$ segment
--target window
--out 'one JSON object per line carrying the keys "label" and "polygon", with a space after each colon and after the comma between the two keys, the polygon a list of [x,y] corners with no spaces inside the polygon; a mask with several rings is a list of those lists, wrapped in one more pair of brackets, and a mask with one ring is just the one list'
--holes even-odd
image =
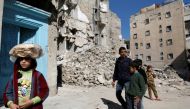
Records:
{"label": "window", "polygon": [[147,43],[146,45],[146,49],[150,49],[151,47],[150,43]]}
{"label": "window", "polygon": [[143,59],[143,54],[140,54],[139,59]]}
{"label": "window", "polygon": [[160,55],[163,56],[163,52],[161,52]]}
{"label": "window", "polygon": [[190,34],[188,34],[187,33],[186,38],[190,37]]}
{"label": "window", "polygon": [[141,48],[143,45],[143,43],[140,43]]}
{"label": "window", "polygon": [[151,61],[151,56],[147,56],[146,59],[147,61]]}
{"label": "window", "polygon": [[138,43],[135,43],[135,48],[138,49]]}
{"label": "window", "polygon": [[170,12],[166,12],[165,16],[166,18],[170,18],[171,17],[171,13]]}
{"label": "window", "polygon": [[162,29],[162,25],[159,25],[159,29]]}
{"label": "window", "polygon": [[167,46],[169,46],[173,44],[173,43],[172,39],[168,39],[166,42]]}
{"label": "window", "polygon": [[150,30],[149,30],[145,32],[145,36],[150,36]]}
{"label": "window", "polygon": [[160,60],[164,60],[164,57],[162,56],[161,55]]}
{"label": "window", "polygon": [[167,26],[166,28],[166,32],[171,32],[172,31],[172,27],[171,26]]}
{"label": "window", "polygon": [[160,47],[163,47],[163,43],[160,43]]}
{"label": "window", "polygon": [[138,59],[138,54],[136,54],[135,57],[135,59]]}
{"label": "window", "polygon": [[135,23],[133,23],[133,28],[136,28],[137,26],[137,24]]}
{"label": "window", "polygon": [[162,33],[162,25],[159,25],[159,33]]}
{"label": "window", "polygon": [[157,19],[162,20],[162,18],[160,17]]}
{"label": "window", "polygon": [[149,19],[145,19],[145,23],[146,25],[149,24]]}
{"label": "window", "polygon": [[160,37],[159,42],[163,42],[163,39],[161,38]]}
{"label": "window", "polygon": [[162,30],[159,30],[159,33],[162,33]]}
{"label": "window", "polygon": [[167,57],[169,60],[173,59],[173,53],[169,53],[167,56]]}
{"label": "window", "polygon": [[137,39],[137,34],[134,34],[133,37],[133,39]]}

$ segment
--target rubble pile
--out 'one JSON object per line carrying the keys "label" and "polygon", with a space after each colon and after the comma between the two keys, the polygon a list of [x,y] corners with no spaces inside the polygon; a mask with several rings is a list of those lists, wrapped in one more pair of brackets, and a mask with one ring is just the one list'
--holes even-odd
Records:
{"label": "rubble pile", "polygon": [[166,66],[162,69],[160,69],[154,68],[154,72],[156,75],[158,79],[166,79],[164,80],[173,79],[180,79],[180,78],[177,71],[172,68],[173,67]]}
{"label": "rubble pile", "polygon": [[178,75],[180,73],[176,71],[176,70],[169,66],[166,66],[162,69],[158,69],[154,68],[154,73],[155,73],[158,80],[158,84],[161,86],[169,86],[175,88],[179,90],[182,90],[186,87],[184,86],[188,86],[190,85],[189,82],[185,81]]}
{"label": "rubble pile", "polygon": [[68,56],[67,59],[70,59],[62,65],[62,69],[63,73],[62,78],[64,83],[71,85],[84,86],[95,86],[97,85],[108,86],[111,84],[114,67],[115,60],[114,53],[110,50],[106,50],[105,48],[99,47],[93,47],[93,48],[88,50],[84,52],[78,53],[73,53],[73,54]]}

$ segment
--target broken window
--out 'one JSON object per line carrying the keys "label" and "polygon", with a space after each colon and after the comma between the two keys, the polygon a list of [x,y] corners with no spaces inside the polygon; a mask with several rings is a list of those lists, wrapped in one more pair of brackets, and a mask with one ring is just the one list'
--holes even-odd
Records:
{"label": "broken window", "polygon": [[160,47],[163,47],[163,43],[160,43]]}
{"label": "broken window", "polygon": [[150,49],[151,47],[150,43],[147,43],[146,45],[146,49]]}
{"label": "broken window", "polygon": [[162,29],[162,25],[159,25],[159,29]]}
{"label": "broken window", "polygon": [[163,52],[161,52],[160,55],[163,56]]}
{"label": "broken window", "polygon": [[173,53],[169,53],[167,56],[167,57],[169,60],[173,59]]}
{"label": "broken window", "polygon": [[186,38],[190,37],[190,34],[188,34],[187,33]]}
{"label": "broken window", "polygon": [[161,42],[163,42],[163,39],[161,38],[158,40]]}
{"label": "broken window", "polygon": [[147,56],[146,59],[146,61],[151,61],[151,56]]}
{"label": "broken window", "polygon": [[166,42],[167,46],[174,44],[173,43],[172,39],[168,39]]}
{"label": "broken window", "polygon": [[139,59],[143,59],[143,54],[140,54],[139,57]]}
{"label": "broken window", "polygon": [[135,59],[138,59],[138,54],[136,54],[135,57]]}
{"label": "broken window", "polygon": [[136,28],[137,26],[137,24],[135,23],[133,23],[133,28]]}
{"label": "broken window", "polygon": [[145,19],[145,25],[149,24],[149,19]]}
{"label": "broken window", "polygon": [[162,25],[159,25],[159,33],[162,33]]}
{"label": "broken window", "polygon": [[165,16],[166,18],[170,18],[171,17],[171,13],[170,12],[166,12]]}
{"label": "broken window", "polygon": [[134,34],[133,37],[133,39],[137,39],[137,34]]}
{"label": "broken window", "polygon": [[157,19],[162,20],[162,18],[160,17]]}
{"label": "broken window", "polygon": [[150,36],[150,30],[149,30],[145,32],[145,36]]}
{"label": "broken window", "polygon": [[130,44],[126,44],[126,48],[129,49],[130,49]]}
{"label": "broken window", "polygon": [[166,28],[166,32],[171,32],[172,31],[172,27],[171,26],[167,26]]}
{"label": "broken window", "polygon": [[159,33],[162,33],[162,30],[159,30]]}
{"label": "broken window", "polygon": [[135,43],[135,48],[138,49],[138,43]]}

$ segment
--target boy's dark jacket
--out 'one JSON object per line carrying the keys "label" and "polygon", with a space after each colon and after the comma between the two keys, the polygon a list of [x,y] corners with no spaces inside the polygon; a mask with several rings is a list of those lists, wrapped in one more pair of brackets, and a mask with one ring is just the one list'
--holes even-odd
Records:
{"label": "boy's dark jacket", "polygon": [[123,58],[120,57],[116,60],[115,67],[113,78],[114,82],[116,80],[118,80],[118,83],[122,84],[121,85],[128,81],[130,81],[130,65],[132,62],[132,60],[131,59],[127,57]]}
{"label": "boy's dark jacket", "polygon": [[[39,96],[40,97],[42,101],[41,102],[37,104],[32,106],[30,109],[43,109],[43,105],[42,104],[44,100],[48,97],[49,93],[49,89],[45,79],[43,75],[39,72],[35,70],[33,70],[32,77],[31,96],[30,94],[30,97],[31,99],[37,96]],[[14,67],[14,73],[12,77],[9,81],[6,87],[4,94],[4,103],[7,108],[7,104],[9,100],[13,101],[16,104],[18,104],[18,70],[16,64]]]}

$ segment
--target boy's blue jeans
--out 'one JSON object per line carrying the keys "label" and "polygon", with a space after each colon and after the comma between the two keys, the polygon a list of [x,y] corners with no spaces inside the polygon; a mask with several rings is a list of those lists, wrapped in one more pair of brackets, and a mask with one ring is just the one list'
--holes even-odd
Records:
{"label": "boy's blue jeans", "polygon": [[[118,83],[117,82],[116,89],[116,96],[118,100],[121,104],[124,109],[127,109],[127,99],[126,99],[127,97],[127,93],[129,86],[129,82],[126,82],[126,83],[122,85]],[[121,96],[122,92],[123,89],[125,89],[125,98],[126,100],[123,99],[122,94]]]}
{"label": "boy's blue jeans", "polygon": [[142,106],[141,102],[142,103],[141,99],[142,100],[141,98],[139,102],[137,102],[135,101],[134,96],[128,95],[127,96],[127,109],[141,109],[141,104]]}

